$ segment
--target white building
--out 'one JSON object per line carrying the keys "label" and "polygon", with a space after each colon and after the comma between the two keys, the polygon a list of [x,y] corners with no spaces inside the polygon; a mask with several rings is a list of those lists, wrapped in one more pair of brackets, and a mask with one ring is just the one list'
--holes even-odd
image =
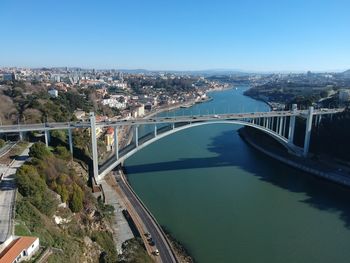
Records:
{"label": "white building", "polygon": [[54,89],[49,89],[48,92],[50,96],[55,98],[58,97],[58,90]]}
{"label": "white building", "polygon": [[39,240],[40,239],[36,237],[26,236],[19,237],[15,236],[10,236],[10,238],[3,243],[0,248],[0,263],[16,263],[29,260],[39,249],[40,245]]}
{"label": "white building", "polygon": [[111,98],[107,99],[103,99],[102,102],[103,105],[107,105],[112,108],[123,109],[127,108],[126,107],[126,103],[124,102],[119,102],[119,100],[114,98]]}

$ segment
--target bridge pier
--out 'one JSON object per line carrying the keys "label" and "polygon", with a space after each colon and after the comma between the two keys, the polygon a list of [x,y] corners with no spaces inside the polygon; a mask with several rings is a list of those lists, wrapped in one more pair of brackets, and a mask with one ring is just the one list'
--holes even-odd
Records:
{"label": "bridge pier", "polygon": [[119,158],[119,144],[118,131],[118,127],[114,127],[114,144],[115,154],[117,161]]}
{"label": "bridge pier", "polygon": [[[295,123],[295,117],[296,119],[295,115],[291,116],[290,117],[289,127],[288,138],[288,142],[291,144],[293,144],[294,139]],[[292,110],[293,114],[295,114],[297,109],[297,104],[292,104]]]}
{"label": "bridge pier", "polygon": [[136,124],[134,130],[134,134],[135,144],[137,148],[139,146],[138,137],[138,127]]}
{"label": "bridge pier", "polygon": [[322,116],[323,115],[318,115],[317,127],[318,126],[321,124]]}
{"label": "bridge pier", "polygon": [[284,138],[285,136],[285,132],[286,134],[285,130],[286,132],[286,119],[287,121],[286,116],[283,117],[283,121],[282,134],[281,134]]}
{"label": "bridge pier", "polygon": [[274,121],[275,123],[275,118],[273,117],[272,116],[271,128],[274,132],[274,123],[275,125]]}
{"label": "bridge pier", "polygon": [[70,152],[72,155],[73,157],[73,145],[72,134],[72,130],[70,129],[68,129],[68,136],[69,148]]}
{"label": "bridge pier", "polygon": [[281,135],[282,135],[283,121],[283,117],[279,117],[279,125],[278,134]]}
{"label": "bridge pier", "polygon": [[19,132],[19,137],[20,141],[23,141],[24,137],[24,132]]}
{"label": "bridge pier", "polygon": [[172,129],[175,129],[175,123],[172,123]]}
{"label": "bridge pier", "polygon": [[97,147],[96,128],[96,121],[95,116],[93,112],[90,112],[90,124],[91,136],[92,150],[93,168],[93,175],[96,181],[97,180],[98,180],[99,175],[98,172],[98,156]]}
{"label": "bridge pier", "polygon": [[158,136],[157,135],[157,125],[155,123],[154,128],[154,137]]}
{"label": "bridge pier", "polygon": [[306,124],[305,136],[304,143],[303,156],[306,157],[307,157],[309,149],[310,144],[310,140],[312,128],[312,123],[314,107],[313,109],[312,105],[309,109]]}
{"label": "bridge pier", "polygon": [[48,148],[50,141],[50,134],[49,130],[45,130],[44,132],[45,138],[45,143]]}

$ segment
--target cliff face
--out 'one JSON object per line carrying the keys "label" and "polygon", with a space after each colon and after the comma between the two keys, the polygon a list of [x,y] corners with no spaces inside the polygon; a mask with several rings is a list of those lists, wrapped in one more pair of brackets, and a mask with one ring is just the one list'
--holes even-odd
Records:
{"label": "cliff face", "polygon": [[117,254],[114,245],[110,223],[113,213],[113,209],[96,200],[87,186],[88,172],[78,163],[68,158],[62,148],[57,147],[51,152],[37,144],[30,153],[32,159],[20,168],[16,173],[19,196],[16,201],[16,219],[15,234],[36,236],[40,238],[41,246],[55,248],[49,258],[50,262],[100,262],[101,258],[108,262],[116,262]]}

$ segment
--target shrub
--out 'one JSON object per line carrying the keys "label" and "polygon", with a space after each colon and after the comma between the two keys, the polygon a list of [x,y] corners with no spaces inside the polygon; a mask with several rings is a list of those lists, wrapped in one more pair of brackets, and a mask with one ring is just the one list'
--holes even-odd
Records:
{"label": "shrub", "polygon": [[38,143],[34,143],[30,149],[29,154],[30,157],[33,157],[42,160],[47,157],[52,155],[51,153],[44,143],[40,142],[36,142]]}

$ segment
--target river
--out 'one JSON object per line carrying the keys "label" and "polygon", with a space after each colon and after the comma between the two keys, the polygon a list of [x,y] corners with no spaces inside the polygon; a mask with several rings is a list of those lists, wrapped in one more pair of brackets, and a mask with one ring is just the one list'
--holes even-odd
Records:
{"label": "river", "polygon": [[[321,262],[350,262],[350,190],[291,168],[274,160],[251,148],[239,136],[237,131],[240,127],[236,125],[221,124],[223,125],[206,125],[185,130],[164,138],[140,151],[125,162],[126,171],[130,182],[136,192],[162,225],[181,243],[185,246],[195,261],[201,263],[234,262],[296,262],[300,263]],[[266,104],[244,96],[243,92],[247,87],[210,93],[214,100],[185,109],[181,109],[168,113],[162,113],[163,116],[170,115],[263,111],[269,110]]]}

